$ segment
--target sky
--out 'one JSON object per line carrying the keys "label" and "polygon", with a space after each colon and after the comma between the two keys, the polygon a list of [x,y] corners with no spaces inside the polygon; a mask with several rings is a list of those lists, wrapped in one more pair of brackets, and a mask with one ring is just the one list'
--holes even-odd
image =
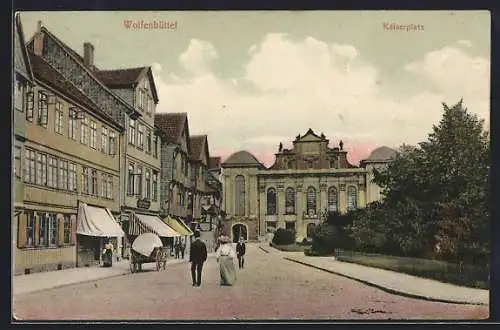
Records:
{"label": "sky", "polygon": [[[38,21],[71,47],[82,55],[84,42],[90,42],[95,46],[94,61],[101,70],[152,65],[159,97],[157,112],[188,112],[190,135],[207,134],[211,156],[220,156],[224,159],[236,151],[247,150],[268,166],[272,165],[280,142],[288,149],[298,134],[303,135],[311,127],[317,134],[324,133],[334,147],[342,140],[350,161],[354,164],[367,157],[373,149],[383,145],[396,148],[403,144],[415,144],[425,139],[442,116],[442,102],[453,105],[462,98],[468,109],[489,124],[490,68],[490,16],[488,11],[311,11],[234,12],[102,11],[98,12],[21,12],[21,18],[27,41],[34,35]],[[395,25],[404,25],[405,29],[394,29]]]}

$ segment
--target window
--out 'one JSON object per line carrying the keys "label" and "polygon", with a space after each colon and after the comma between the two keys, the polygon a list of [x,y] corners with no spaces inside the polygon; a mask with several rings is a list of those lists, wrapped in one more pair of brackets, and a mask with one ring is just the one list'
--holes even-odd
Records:
{"label": "window", "polygon": [[315,232],[316,226],[314,223],[309,223],[307,226],[306,232],[307,238],[312,238]]}
{"label": "window", "polygon": [[38,242],[40,246],[46,246],[48,243],[48,229],[49,215],[47,214],[41,214],[40,218],[39,231],[39,242]]}
{"label": "window", "polygon": [[139,149],[143,149],[144,145],[144,126],[140,124],[138,126],[138,137],[137,146]]}
{"label": "window", "polygon": [[238,175],[235,179],[235,215],[238,216],[244,216],[245,214],[245,180],[244,176],[240,175]]}
{"label": "window", "polygon": [[347,209],[350,210],[355,210],[357,207],[357,191],[356,187],[352,186],[349,186],[347,191],[348,197],[348,202]]}
{"label": "window", "polygon": [[34,113],[33,115],[34,109],[34,94],[33,89],[31,86],[27,88],[26,99],[26,119],[31,122],[33,121],[33,119]]}
{"label": "window", "polygon": [[110,199],[113,199],[113,177],[112,175],[108,175],[107,178],[107,195],[106,197]]}
{"label": "window", "polygon": [[295,230],[295,222],[286,222],[285,225],[285,229],[288,230]]}
{"label": "window", "polygon": [[21,77],[17,75],[16,79],[15,90],[14,100],[16,110],[23,112],[26,105],[25,100],[25,85]]}
{"label": "window", "polygon": [[154,113],[154,101],[151,97],[147,97],[149,98],[148,106],[149,104],[149,113],[152,114]]}
{"label": "window", "polygon": [[153,155],[156,159],[158,156],[158,137],[155,135],[153,138]]}
{"label": "window", "polygon": [[21,178],[21,148],[16,146],[14,152],[14,169],[13,167],[15,177],[17,178]]}
{"label": "window", "polygon": [[136,124],[135,120],[131,119],[129,121],[129,144],[130,144],[134,145],[135,141],[135,137],[136,131],[135,126],[136,128]]}
{"label": "window", "polygon": [[128,170],[127,190],[127,192],[128,195],[133,195],[134,193],[134,164],[130,162]]}
{"label": "window", "polygon": [[69,215],[64,215],[64,222],[63,220],[64,226],[64,239],[63,243],[66,244],[71,244],[72,230],[71,219]]}
{"label": "window", "polygon": [[97,126],[96,122],[91,120],[90,123],[90,147],[94,149],[96,149],[97,131]]}
{"label": "window", "polygon": [[288,214],[295,214],[295,199],[296,201],[295,190],[292,188],[290,187],[286,189],[285,198],[285,213]]}
{"label": "window", "polygon": [[135,195],[140,196],[138,197],[142,196],[142,168],[143,167],[139,166],[137,168],[137,173],[135,183]]}
{"label": "window", "polygon": [[107,192],[108,184],[108,175],[103,173],[101,173],[101,197],[106,198],[107,198],[108,194]]}
{"label": "window", "polygon": [[93,169],[91,171],[91,194],[97,196],[98,194],[98,177],[97,170]]}
{"label": "window", "polygon": [[86,167],[83,168],[82,177],[82,188],[83,186],[82,192],[86,194],[89,194],[90,192],[89,182],[90,178],[90,168]]}
{"label": "window", "polygon": [[328,212],[334,212],[338,210],[338,206],[337,208],[338,202],[338,198],[337,189],[334,187],[330,187],[328,191]]}
{"label": "window", "polygon": [[47,126],[48,118],[48,104],[47,95],[45,92],[39,91],[38,96],[38,113],[37,122],[39,126],[45,127]]}
{"label": "window", "polygon": [[59,189],[62,189],[67,190],[68,188],[68,162],[64,160],[59,160],[59,181],[58,185]]}
{"label": "window", "polygon": [[276,199],[276,190],[273,188],[269,188],[267,191],[267,215],[275,215],[277,214],[276,205],[277,204]]}
{"label": "window", "polygon": [[36,175],[36,184],[41,185],[46,185],[47,183],[47,156],[39,153],[37,154]]}
{"label": "window", "polygon": [[72,191],[76,191],[77,189],[77,169],[76,164],[72,163],[70,163],[69,166],[69,171],[68,169],[69,175],[68,186],[68,190]]}
{"label": "window", "polygon": [[68,135],[70,139],[76,140],[76,127],[77,111],[75,108],[71,108],[69,109],[68,124]]}
{"label": "window", "polygon": [[50,246],[54,246],[57,244],[58,230],[58,223],[57,219],[56,214],[49,214],[48,219],[48,226],[49,224],[48,233],[48,245]]}
{"label": "window", "polygon": [[313,187],[309,187],[307,191],[307,203],[306,207],[307,211],[307,214],[312,216],[316,214],[316,191]]}
{"label": "window", "polygon": [[26,234],[26,239],[27,247],[33,247],[35,243],[35,217],[33,212],[28,212],[27,215]]}
{"label": "window", "polygon": [[88,142],[88,118],[84,116],[81,120],[80,143],[86,145]]}
{"label": "window", "polygon": [[63,113],[62,104],[58,101],[55,106],[55,132],[59,134],[63,134]]}
{"label": "window", "polygon": [[57,188],[57,183],[58,183],[57,179],[58,167],[58,162],[56,158],[54,157],[49,156],[48,159],[48,165],[47,180],[47,184],[48,186],[53,188]]}
{"label": "window", "polygon": [[116,155],[116,134],[114,131],[110,131],[109,136],[109,154],[113,156]]}
{"label": "window", "polygon": [[30,183],[35,183],[35,152],[31,150],[26,149],[25,152],[25,182]]}
{"label": "window", "polygon": [[146,135],[146,151],[147,153],[151,153],[151,143],[152,145],[151,136],[151,131],[152,130],[148,129]]}
{"label": "window", "polygon": [[101,139],[101,152],[108,154],[108,131],[107,127],[102,126]]}
{"label": "window", "polygon": [[143,109],[144,108],[145,92],[142,88],[140,91],[139,89],[139,103],[138,105],[140,109]]}
{"label": "window", "polygon": [[151,173],[149,169],[146,169],[145,174],[145,197],[148,199],[152,198],[151,197]]}
{"label": "window", "polygon": [[144,109],[145,110],[148,115],[149,113],[149,102],[148,104],[149,99],[150,98],[146,97],[144,99],[145,104]]}
{"label": "window", "polygon": [[158,173],[157,171],[153,171],[152,178],[152,199],[153,201],[157,201],[158,195],[157,197],[158,185]]}

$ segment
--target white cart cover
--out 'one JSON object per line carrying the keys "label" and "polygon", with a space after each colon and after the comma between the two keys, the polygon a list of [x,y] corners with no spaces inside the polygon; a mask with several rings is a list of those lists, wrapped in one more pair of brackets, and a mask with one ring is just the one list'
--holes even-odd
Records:
{"label": "white cart cover", "polygon": [[147,257],[149,257],[153,251],[157,247],[162,247],[163,245],[161,240],[157,234],[151,233],[143,233],[137,237],[134,241],[132,245],[132,249],[137,252]]}

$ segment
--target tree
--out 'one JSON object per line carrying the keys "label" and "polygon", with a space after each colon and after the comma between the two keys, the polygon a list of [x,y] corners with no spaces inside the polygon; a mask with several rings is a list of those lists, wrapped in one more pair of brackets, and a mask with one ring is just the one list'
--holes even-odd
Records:
{"label": "tree", "polygon": [[434,126],[426,141],[415,147],[405,145],[400,148],[398,157],[388,166],[387,170],[375,173],[375,183],[382,187],[382,192],[385,197],[380,210],[384,215],[380,231],[391,232],[391,239],[397,243],[404,254],[415,253],[429,246],[440,244],[444,254],[456,259],[460,256],[483,257],[489,253],[489,183],[490,157],[489,134],[484,129],[484,122],[468,111],[461,101],[451,107],[443,103],[444,114],[440,122]]}

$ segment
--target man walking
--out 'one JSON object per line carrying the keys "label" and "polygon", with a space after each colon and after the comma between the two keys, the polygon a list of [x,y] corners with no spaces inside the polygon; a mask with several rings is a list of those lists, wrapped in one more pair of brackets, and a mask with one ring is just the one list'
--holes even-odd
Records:
{"label": "man walking", "polygon": [[190,259],[191,265],[192,285],[200,287],[201,283],[201,279],[203,264],[207,258],[207,249],[205,244],[200,238],[200,231],[196,230],[194,233],[195,239],[191,244],[190,249]]}
{"label": "man walking", "polygon": [[244,240],[241,236],[237,244],[236,249],[239,267],[240,269],[244,268],[244,256],[246,251],[246,247],[244,241]]}

